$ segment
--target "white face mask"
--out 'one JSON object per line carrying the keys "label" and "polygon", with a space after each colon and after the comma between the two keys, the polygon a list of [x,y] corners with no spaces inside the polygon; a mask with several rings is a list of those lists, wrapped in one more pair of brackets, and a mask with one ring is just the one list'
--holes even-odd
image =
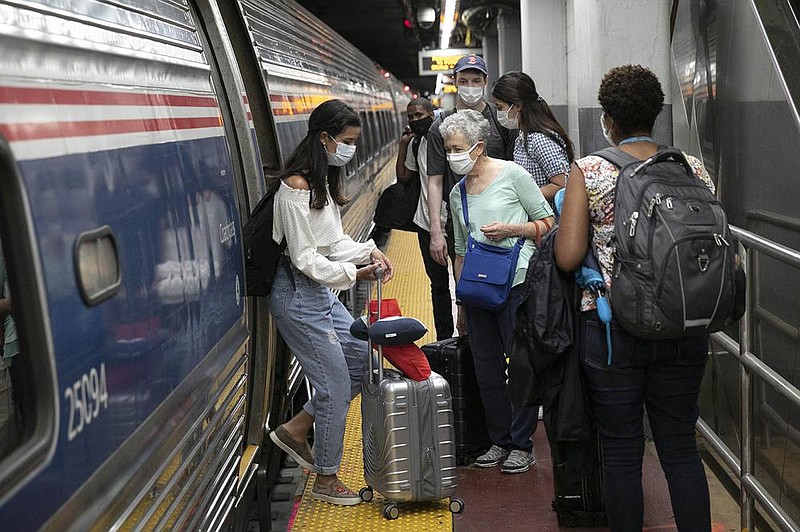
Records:
{"label": "white face mask", "polygon": [[497,116],[498,122],[504,127],[508,129],[518,129],[518,117],[513,118],[509,118],[509,113],[513,105],[506,110],[497,110]]}
{"label": "white face mask", "polygon": [[451,153],[447,153],[447,159],[450,167],[453,172],[458,175],[466,175],[472,170],[477,160],[478,159],[473,160],[469,154],[477,147],[478,143],[475,144],[465,152]]}
{"label": "white face mask", "polygon": [[477,103],[482,99],[483,95],[484,87],[477,87],[459,86],[458,89],[458,93],[463,102],[469,105],[473,105]]}
{"label": "white face mask", "polygon": [[356,146],[340,143],[331,136],[330,137],[336,144],[336,153],[331,153],[325,148],[326,153],[329,165],[334,166],[341,167],[347,164],[353,157],[356,151]]}
{"label": "white face mask", "polygon": [[600,122],[603,134],[608,143],[612,146],[616,146],[616,144],[613,140],[611,136],[611,132],[606,126],[604,118],[606,117],[604,113],[600,115]]}

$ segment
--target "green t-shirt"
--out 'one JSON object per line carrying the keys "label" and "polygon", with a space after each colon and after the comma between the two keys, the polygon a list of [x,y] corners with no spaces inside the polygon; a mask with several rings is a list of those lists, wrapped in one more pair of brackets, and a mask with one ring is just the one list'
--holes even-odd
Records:
{"label": "green t-shirt", "polygon": [[[468,194],[467,199],[471,229],[470,233],[476,241],[496,246],[509,248],[516,244],[517,238],[508,238],[498,242],[490,242],[479,228],[483,226],[495,222],[518,224],[553,216],[552,209],[531,176],[524,168],[513,162],[504,162],[504,166],[491,184],[482,192],[476,195]],[[454,221],[455,253],[462,257],[466,251],[467,231],[462,210],[460,186],[455,186],[450,193],[450,209]],[[524,282],[528,263],[535,247],[533,240],[528,239],[525,243],[519,255],[513,286]]]}
{"label": "green t-shirt", "polygon": [[[5,342],[3,346],[2,358],[5,359],[5,364],[0,361],[0,367],[10,364],[10,359],[19,353],[17,338],[16,326],[12,316],[9,314],[4,317]],[[8,297],[10,292],[8,282],[7,273],[1,247],[0,250],[0,299]]]}

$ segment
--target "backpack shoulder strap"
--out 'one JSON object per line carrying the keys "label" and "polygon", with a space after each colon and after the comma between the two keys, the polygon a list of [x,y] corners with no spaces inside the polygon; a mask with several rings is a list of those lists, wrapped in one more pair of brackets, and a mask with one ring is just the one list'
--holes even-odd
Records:
{"label": "backpack shoulder strap", "polygon": [[590,155],[598,156],[612,163],[619,169],[621,169],[631,163],[640,162],[640,160],[630,155],[617,147],[610,147],[594,152]]}
{"label": "backpack shoulder strap", "polygon": [[419,148],[421,141],[420,137],[415,136],[412,141],[412,151],[414,159],[417,164],[417,168],[419,168],[419,159],[418,161]]}

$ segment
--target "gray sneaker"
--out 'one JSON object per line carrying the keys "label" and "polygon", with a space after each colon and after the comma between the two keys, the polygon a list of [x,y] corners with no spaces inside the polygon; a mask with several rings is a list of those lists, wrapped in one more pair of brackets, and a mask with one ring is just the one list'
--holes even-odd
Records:
{"label": "gray sneaker", "polygon": [[501,473],[522,473],[527,471],[537,462],[533,448],[529,453],[521,450],[512,450],[501,466]]}
{"label": "gray sneaker", "polygon": [[485,468],[494,467],[501,463],[509,456],[509,452],[501,447],[493,444],[490,449],[476,459],[474,464],[476,467]]}
{"label": "gray sneaker", "polygon": [[303,467],[312,471],[316,471],[313,455],[308,445],[307,441],[297,441],[292,438],[281,424],[275,430],[270,433],[270,438],[278,447],[284,451]]}

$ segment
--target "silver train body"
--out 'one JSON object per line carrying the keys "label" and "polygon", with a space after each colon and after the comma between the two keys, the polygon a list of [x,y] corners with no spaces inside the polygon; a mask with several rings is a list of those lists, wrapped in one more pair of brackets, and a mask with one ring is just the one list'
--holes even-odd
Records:
{"label": "silver train body", "polygon": [[[677,0],[673,2],[672,60],[674,69],[673,92],[674,143],[701,157],[716,183],[731,224],[792,250],[800,250],[800,188],[797,184],[800,171],[800,73],[800,30],[795,3],[788,0],[724,1]],[[800,490],[796,475],[800,442],[799,402],[790,400],[800,384],[800,306],[797,292],[800,276],[797,267],[760,252],[751,255],[749,280],[751,301],[749,332],[750,351],[788,386],[754,377],[752,414],[742,402],[743,378],[739,360],[712,342],[713,352],[702,388],[700,417],[729,452],[716,454],[717,461],[728,466],[718,468],[720,478],[739,477],[739,457],[753,453],[752,471],[742,470],[749,482],[758,482],[769,506],[780,507],[793,522],[781,522],[780,528],[793,529],[800,521]],[[741,445],[752,429],[752,444]],[[739,340],[738,330],[725,331]],[[773,508],[765,513],[781,514]]]}
{"label": "silver train body", "polygon": [[308,391],[301,372],[272,327],[264,301],[245,298],[240,230],[265,189],[265,178],[278,173],[284,159],[304,135],[310,110],[327,99],[340,98],[359,111],[364,125],[356,159],[345,168],[346,192],[352,200],[344,209],[344,227],[356,239],[366,238],[379,193],[394,175],[390,167],[408,99],[400,83],[292,0],[0,0],[0,232],[21,347],[12,367],[21,415],[17,442],[0,461],[0,527],[4,530],[223,530],[244,528],[257,488],[262,501],[278,462],[265,434],[290,413]]}

